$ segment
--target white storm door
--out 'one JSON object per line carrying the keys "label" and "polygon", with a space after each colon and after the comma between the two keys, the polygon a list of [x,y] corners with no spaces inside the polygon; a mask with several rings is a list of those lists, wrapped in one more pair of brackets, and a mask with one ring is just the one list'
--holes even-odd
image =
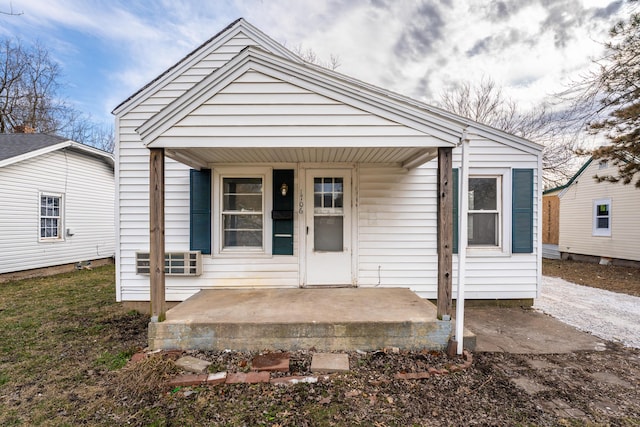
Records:
{"label": "white storm door", "polygon": [[351,237],[351,169],[311,169],[306,171],[306,212],[305,216],[306,226],[306,285],[341,285],[350,286],[352,282]]}

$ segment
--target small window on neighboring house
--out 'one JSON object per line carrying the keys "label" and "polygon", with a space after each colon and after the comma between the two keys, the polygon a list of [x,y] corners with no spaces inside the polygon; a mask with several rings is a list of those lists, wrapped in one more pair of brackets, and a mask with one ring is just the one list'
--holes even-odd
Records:
{"label": "small window on neighboring house", "polygon": [[62,201],[62,195],[58,194],[48,194],[40,193],[40,212],[39,237],[41,241],[54,240],[62,240],[62,214],[63,210]]}
{"label": "small window on neighboring house", "polygon": [[608,167],[608,161],[606,160],[601,160],[599,163],[598,167],[600,170],[605,169]]}
{"label": "small window on neighboring house", "polygon": [[500,216],[501,212],[501,197],[500,190],[501,188],[500,177],[496,176],[470,176],[469,181],[469,191],[468,196],[469,200],[468,215],[468,246],[477,246],[496,247],[500,246],[501,236],[501,220]]}
{"label": "small window on neighboring house", "polygon": [[600,199],[594,201],[593,224],[593,236],[611,236],[611,199]]}

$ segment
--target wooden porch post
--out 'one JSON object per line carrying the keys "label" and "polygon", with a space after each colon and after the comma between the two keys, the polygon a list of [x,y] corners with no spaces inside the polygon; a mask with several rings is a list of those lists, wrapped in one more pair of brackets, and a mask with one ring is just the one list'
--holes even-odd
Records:
{"label": "wooden porch post", "polygon": [[444,315],[451,316],[452,302],[452,267],[453,245],[453,211],[452,148],[446,147],[442,147],[438,149],[438,193],[437,238],[438,272],[437,311],[437,315],[438,319],[442,320]]}
{"label": "wooden porch post", "polygon": [[165,227],[164,200],[165,196],[164,177],[164,148],[150,148],[149,204],[150,246],[150,309],[152,322],[161,322],[165,320],[166,314],[165,291],[165,272],[164,268],[165,256]]}

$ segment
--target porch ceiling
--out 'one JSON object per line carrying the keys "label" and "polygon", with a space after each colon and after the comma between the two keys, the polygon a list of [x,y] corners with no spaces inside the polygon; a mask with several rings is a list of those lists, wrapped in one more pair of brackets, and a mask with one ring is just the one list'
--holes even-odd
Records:
{"label": "porch ceiling", "polygon": [[408,168],[416,167],[436,157],[438,151],[437,147],[363,147],[281,148],[208,148],[177,148],[166,149],[166,156],[197,169],[204,168],[211,164],[230,163],[359,163],[398,163]]}

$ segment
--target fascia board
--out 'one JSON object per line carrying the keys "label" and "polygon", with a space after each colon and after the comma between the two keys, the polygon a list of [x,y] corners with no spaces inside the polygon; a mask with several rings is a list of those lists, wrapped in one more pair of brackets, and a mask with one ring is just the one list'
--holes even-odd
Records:
{"label": "fascia board", "polygon": [[249,69],[249,63],[247,53],[248,49],[244,49],[226,64],[202,80],[149,119],[135,130],[140,135],[143,142],[147,146],[159,136],[184,117],[185,117]]}
{"label": "fascia board", "polygon": [[49,146],[0,161],[0,167],[6,166],[33,158],[59,150],[69,148],[97,157],[99,157],[106,161],[112,167],[114,167],[115,163],[113,156],[108,153],[86,145],[75,142],[71,140],[67,140],[54,145]]}
{"label": "fascia board", "polygon": [[222,67],[175,100],[137,129],[147,147],[164,132],[249,69],[254,70],[302,87],[380,116],[397,122],[425,133],[432,134],[453,146],[459,141],[462,129],[459,125],[430,120],[424,117],[424,111],[411,106],[404,105],[371,92],[349,86],[335,79],[326,79],[306,67],[296,64],[254,48],[248,47]]}
{"label": "fascia board", "polygon": [[168,149],[164,151],[166,156],[195,169],[200,170],[207,167],[207,164],[203,162],[199,159],[189,154],[179,150]]}
{"label": "fascia board", "polygon": [[235,26],[234,26],[210,41],[210,43],[199,48],[194,52],[191,53],[157,77],[149,86],[145,87],[137,93],[130,99],[117,106],[111,113],[117,116],[121,116],[129,111],[140,103],[140,101],[147,98],[171,81],[182,74],[188,69],[234,37],[241,32],[246,34],[264,48],[284,56],[293,61],[302,62],[302,59],[258,29],[243,19],[239,19]]}
{"label": "fascia board", "polygon": [[254,138],[221,137],[215,138],[215,147],[211,146],[211,138],[204,136],[185,138],[161,136],[147,147],[152,148],[163,148],[177,151],[181,149],[200,148],[253,148],[257,146],[261,148],[339,148],[343,147],[358,148],[426,148],[451,147],[451,144],[430,135],[413,137],[410,141],[404,141],[389,143],[389,137],[378,137],[366,136],[350,137],[348,145],[334,137],[328,136],[317,137],[311,136],[305,142],[301,142],[299,137],[291,137],[273,136]]}
{"label": "fascia board", "polygon": [[479,137],[486,138],[537,156],[541,156],[544,146],[539,144],[510,134],[502,131],[479,124],[475,123],[467,128],[468,134],[473,134]]}
{"label": "fascia board", "polygon": [[304,62],[300,57],[260,30],[243,19],[241,19],[240,22],[241,28],[253,38],[259,41],[259,45],[266,49],[267,51],[276,53],[287,58],[292,61],[300,63]]}
{"label": "fascia board", "polygon": [[579,179],[585,172],[593,161],[593,157],[590,157],[585,163],[567,183],[562,188],[562,190],[558,195],[559,198],[562,198],[575,182],[579,180]]}
{"label": "fascia board", "polygon": [[356,85],[365,87],[371,90],[383,93],[388,97],[411,105],[422,110],[425,110],[433,116],[440,117],[448,121],[457,123],[461,126],[475,129],[478,134],[491,139],[500,138],[500,141],[515,148],[523,149],[532,154],[536,154],[536,151],[542,151],[544,147],[540,144],[534,142],[511,134],[502,130],[491,127],[437,107],[418,101],[414,99],[370,84],[332,70],[328,70],[314,64],[305,63],[306,66],[318,70],[323,70],[325,73],[333,75],[348,81]]}
{"label": "fascia board", "polygon": [[115,160],[112,154],[96,148],[72,141],[70,141],[69,147],[73,149],[95,157],[97,157],[103,160],[112,167],[116,166],[115,165]]}
{"label": "fascia board", "polygon": [[459,127],[465,127],[470,123],[469,119],[459,116],[409,97],[371,84],[333,70],[327,69],[311,63],[305,62],[305,66],[328,75],[332,76],[337,79],[346,81],[356,86],[365,88],[373,92],[383,94],[384,96],[412,106],[426,113],[433,117],[439,117],[444,121],[456,123]]}

